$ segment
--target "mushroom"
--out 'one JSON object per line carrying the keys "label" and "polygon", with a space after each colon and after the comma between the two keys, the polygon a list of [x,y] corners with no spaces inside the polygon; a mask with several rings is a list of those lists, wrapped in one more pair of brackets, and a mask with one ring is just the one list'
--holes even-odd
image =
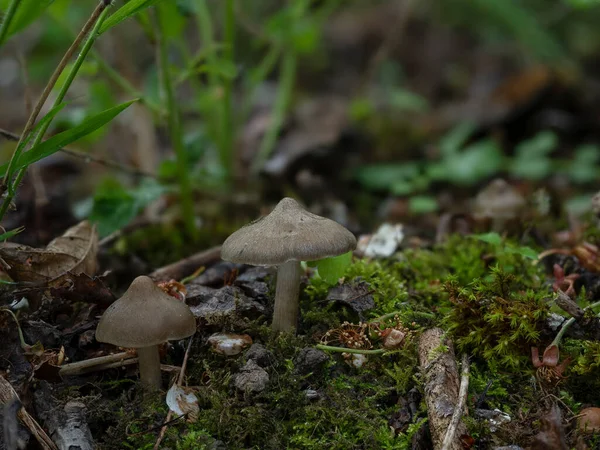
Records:
{"label": "mushroom", "polygon": [[495,179],[480,192],[475,199],[473,206],[473,215],[476,220],[485,221],[491,221],[492,225],[492,231],[501,232],[506,224],[515,219],[524,212],[526,204],[525,198],[512,186],[502,179]]}
{"label": "mushroom", "polygon": [[186,304],[168,295],[162,290],[148,276],[139,276],[132,283],[122,297],[109,306],[101,318],[96,331],[96,341],[109,343],[117,346],[136,349],[139,361],[140,375],[142,383],[151,388],[160,389],[161,383],[159,345],[169,340],[183,339],[195,333],[196,329],[195,317]]}
{"label": "mushroom", "polygon": [[227,238],[222,247],[222,260],[260,266],[278,266],[274,312],[272,328],[277,331],[289,332],[297,326],[299,306],[298,302],[301,272],[300,261],[312,261],[343,254],[356,248],[356,239],[353,234],[337,222],[311,213],[302,208],[293,198],[283,198],[269,215],[248,224],[235,232]]}

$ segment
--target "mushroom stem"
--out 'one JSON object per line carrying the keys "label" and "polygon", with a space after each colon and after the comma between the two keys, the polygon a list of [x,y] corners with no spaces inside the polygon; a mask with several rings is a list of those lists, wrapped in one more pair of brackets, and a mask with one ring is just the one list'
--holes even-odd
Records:
{"label": "mushroom stem", "polygon": [[292,260],[284,263],[279,266],[277,274],[276,293],[272,326],[273,331],[289,332],[297,327],[298,314],[299,310],[299,295],[301,271],[301,266],[299,261]]}
{"label": "mushroom stem", "polygon": [[160,359],[158,345],[139,348],[136,349],[139,362],[140,376],[142,384],[151,389],[160,389],[162,385],[162,382],[160,366]]}

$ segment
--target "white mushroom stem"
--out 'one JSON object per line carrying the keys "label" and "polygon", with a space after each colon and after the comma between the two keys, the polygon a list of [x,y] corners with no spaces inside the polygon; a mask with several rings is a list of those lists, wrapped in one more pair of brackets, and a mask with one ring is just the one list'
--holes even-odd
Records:
{"label": "white mushroom stem", "polygon": [[138,357],[141,382],[147,387],[153,389],[160,389],[162,385],[159,350],[158,345],[139,348],[136,349]]}
{"label": "white mushroom stem", "polygon": [[301,272],[301,266],[299,261],[289,261],[279,266],[277,274],[276,293],[272,329],[276,331],[289,332],[294,330],[297,326],[299,310],[299,295]]}

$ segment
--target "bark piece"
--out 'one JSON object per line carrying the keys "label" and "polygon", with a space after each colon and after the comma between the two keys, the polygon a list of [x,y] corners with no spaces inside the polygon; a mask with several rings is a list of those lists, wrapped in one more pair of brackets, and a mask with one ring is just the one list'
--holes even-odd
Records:
{"label": "bark piece", "polygon": [[[446,432],[451,422],[452,416],[457,405],[459,393],[459,374],[455,358],[452,342],[444,336],[444,331],[438,327],[424,331],[419,342],[419,361],[424,381],[424,390],[428,413],[430,431],[435,450],[441,449]],[[468,433],[464,424],[459,423],[454,440],[449,448],[453,450],[463,450],[459,437]]]}

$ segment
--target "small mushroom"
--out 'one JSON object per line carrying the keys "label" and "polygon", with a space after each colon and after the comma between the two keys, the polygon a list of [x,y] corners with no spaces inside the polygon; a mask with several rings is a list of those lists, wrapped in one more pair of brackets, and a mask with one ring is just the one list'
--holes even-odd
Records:
{"label": "small mushroom", "polygon": [[343,254],[356,248],[356,239],[353,234],[337,222],[311,213],[303,209],[293,198],[283,198],[270,214],[243,227],[228,237],[222,247],[222,259],[233,262],[262,266],[278,266],[275,302],[272,328],[276,331],[289,332],[297,326],[299,305],[298,305],[301,271],[300,261],[312,261]]}
{"label": "small mushroom", "polygon": [[135,279],[122,297],[109,306],[101,318],[96,331],[96,339],[100,342],[106,342],[120,347],[135,348],[138,354],[141,381],[146,386],[159,389],[161,385],[160,360],[158,345],[167,341],[182,339],[196,333],[196,324],[194,316],[186,304],[168,295],[162,290],[147,276],[140,276]]}
{"label": "small mushroom", "polygon": [[502,179],[494,180],[480,192],[475,199],[473,206],[473,215],[476,220],[483,221],[491,221],[493,231],[499,232],[503,231],[503,227],[509,222],[517,218],[524,212],[526,204],[525,198],[512,186]]}

